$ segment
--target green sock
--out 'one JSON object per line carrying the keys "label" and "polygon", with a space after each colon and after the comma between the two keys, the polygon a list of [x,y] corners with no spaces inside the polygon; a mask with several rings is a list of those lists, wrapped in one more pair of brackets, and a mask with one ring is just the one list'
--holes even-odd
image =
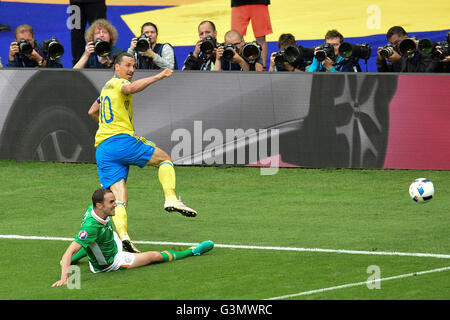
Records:
{"label": "green sock", "polygon": [[72,265],[77,264],[79,260],[86,256],[87,256],[87,254],[84,248],[81,248],[72,258],[71,263]]}
{"label": "green sock", "polygon": [[161,262],[165,262],[183,259],[185,258],[193,255],[192,253],[192,249],[188,249],[184,251],[176,251],[166,250],[162,252],[160,252],[163,257],[163,261]]}

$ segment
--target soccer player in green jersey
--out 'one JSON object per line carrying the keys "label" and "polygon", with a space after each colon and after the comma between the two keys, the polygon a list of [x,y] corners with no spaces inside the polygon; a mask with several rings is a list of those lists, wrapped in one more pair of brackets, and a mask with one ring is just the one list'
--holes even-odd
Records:
{"label": "soccer player in green jersey", "polygon": [[143,90],[154,83],[171,76],[173,71],[167,68],[156,75],[130,82],[136,69],[136,62],[132,54],[122,52],[114,61],[114,76],[104,86],[99,97],[92,105],[88,113],[93,120],[99,124],[95,139],[97,170],[102,188],[110,188],[116,196],[118,206],[113,221],[125,249],[130,252],[139,252],[131,241],[127,229],[127,215],[126,208],[128,204],[128,191],[126,183],[130,165],[138,166],[142,168],[146,166],[153,166],[158,168],[158,177],[164,193],[165,198],[164,209],[169,212],[176,211],[187,217],[193,217],[197,216],[197,211],[184,205],[177,197],[175,189],[176,179],[174,166],[170,157],[165,151],[159,148],[151,141],[143,137],[138,137],[134,129],[133,112],[133,102],[132,95]]}
{"label": "soccer player in green jersey", "polygon": [[116,199],[112,191],[108,189],[98,189],[93,193],[92,200],[92,205],[87,210],[84,216],[81,227],[76,237],[65,252],[62,258],[62,262],[61,279],[54,283],[53,287],[67,284],[68,278],[68,271],[71,264],[72,257],[81,250],[85,250],[89,260],[90,269],[94,273],[115,271],[121,269],[130,269],[156,263],[178,260],[192,256],[200,255],[212,249],[214,245],[212,241],[205,241],[192,248],[182,251],[176,251],[166,250],[162,252],[152,251],[137,253],[133,253],[122,251],[122,244],[118,236],[113,230],[110,217],[114,216],[116,207]]}

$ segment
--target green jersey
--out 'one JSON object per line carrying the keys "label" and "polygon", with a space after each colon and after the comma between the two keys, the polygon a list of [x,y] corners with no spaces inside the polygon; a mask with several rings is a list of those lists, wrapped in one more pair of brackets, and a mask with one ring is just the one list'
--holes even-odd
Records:
{"label": "green jersey", "polygon": [[95,272],[99,272],[105,269],[112,264],[117,253],[118,249],[115,239],[110,216],[105,220],[99,217],[95,212],[92,205],[87,208],[81,224],[80,230],[77,236],[74,240],[81,245],[86,250],[91,266]]}

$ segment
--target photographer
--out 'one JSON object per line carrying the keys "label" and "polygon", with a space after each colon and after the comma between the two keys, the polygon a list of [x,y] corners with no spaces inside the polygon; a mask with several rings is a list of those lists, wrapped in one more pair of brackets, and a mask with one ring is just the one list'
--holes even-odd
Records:
{"label": "photographer", "polygon": [[59,59],[54,60],[47,56],[43,49],[43,45],[34,39],[34,33],[33,28],[29,25],[26,24],[18,26],[15,30],[15,41],[11,42],[9,50],[9,57],[6,67],[25,68],[43,67],[48,68],[62,68],[63,66]]}
{"label": "photographer", "polygon": [[225,35],[224,40],[226,42],[218,47],[216,55],[216,60],[213,71],[263,71],[264,69],[261,54],[256,57],[251,57],[254,59],[245,58],[243,55],[243,50],[246,44],[241,34],[235,30],[230,30]]}
{"label": "photographer", "polygon": [[[305,71],[305,62],[303,58],[300,54],[295,38],[291,33],[280,35],[278,42],[278,48],[281,50],[278,52],[273,52],[270,57],[270,62],[269,71],[273,71],[277,72],[281,71],[300,72]],[[285,50],[294,50],[297,57],[284,57],[289,53]],[[277,58],[282,61],[281,63],[277,63]],[[289,58],[293,60],[292,62],[287,61]]]}
{"label": "photographer", "polygon": [[[336,30],[329,30],[325,36],[325,45],[323,46],[316,47],[314,53],[315,56],[312,63],[309,67],[307,71],[310,72],[354,72],[355,67],[358,71],[362,70],[357,62],[347,61],[341,56],[339,54],[339,49],[340,45],[344,42],[344,38],[341,33]],[[317,55],[319,51],[321,52],[325,51],[326,52],[328,51],[324,60],[320,61],[319,60]]]}
{"label": "photographer", "polygon": [[163,44],[157,43],[158,31],[157,26],[151,22],[147,22],[141,26],[141,37],[132,39],[128,53],[133,54],[137,62],[136,69],[164,69],[166,68],[174,70],[178,69],[177,63],[173,47],[169,43]]}
{"label": "photographer", "polygon": [[[196,44],[193,52],[190,52],[183,65],[182,70],[196,70],[209,71],[213,69],[216,58],[217,44],[216,46],[217,33],[216,28],[214,23],[210,21],[203,21],[199,24],[198,29],[199,40]],[[209,44],[205,43],[209,40]],[[211,44],[213,48],[214,47],[211,51]]]}
{"label": "photographer", "polygon": [[438,72],[449,73],[450,71],[450,31],[448,31],[446,35],[446,39],[443,41],[439,41],[436,43],[429,39],[425,39],[419,40],[418,46],[418,50],[425,53],[429,54],[433,62],[439,63],[439,67],[434,71]]}
{"label": "photographer", "polygon": [[[442,67],[439,61],[433,61],[430,55],[424,53],[417,49],[418,40],[414,38],[410,38],[405,30],[401,26],[396,26],[389,29],[387,36],[388,40],[395,46],[397,52],[399,52],[401,56],[399,63],[400,63],[400,72],[408,72],[423,73],[440,72]],[[409,47],[408,50],[404,49]],[[409,46],[405,45],[409,43]]]}
{"label": "photographer", "polygon": [[72,67],[78,62],[82,55],[85,49],[86,43],[85,38],[84,38],[87,25],[91,25],[95,21],[99,19],[106,19],[106,15],[107,9],[106,5],[105,0],[70,0],[70,6],[77,6],[79,13],[79,27],[72,27],[70,30],[71,48],[73,60],[72,61]]}
{"label": "photographer", "polygon": [[118,37],[118,33],[115,27],[108,21],[104,19],[98,19],[90,26],[85,35],[86,44],[85,50],[79,61],[75,64],[74,69],[87,68],[96,68],[98,69],[111,68],[113,63],[113,56],[125,51],[113,45],[116,43]]}
{"label": "photographer", "polygon": [[[442,67],[442,72],[445,73],[450,73],[450,55],[446,56],[445,55],[444,59],[440,60]],[[447,35],[447,43],[450,44],[450,30]],[[443,49],[441,46],[436,46],[436,49],[440,50]]]}
{"label": "photographer", "polygon": [[401,41],[408,38],[408,34],[406,32],[402,27],[398,26],[394,26],[389,29],[386,35],[388,43],[385,47],[378,47],[377,54],[377,58],[376,63],[378,72],[401,72],[401,59],[402,57],[399,51],[398,46]]}

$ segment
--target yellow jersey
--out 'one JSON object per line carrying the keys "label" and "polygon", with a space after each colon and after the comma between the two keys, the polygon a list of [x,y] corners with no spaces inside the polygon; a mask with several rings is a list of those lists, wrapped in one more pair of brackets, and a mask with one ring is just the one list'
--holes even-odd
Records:
{"label": "yellow jersey", "polygon": [[121,90],[122,86],[130,84],[128,80],[115,76],[107,82],[102,89],[100,96],[97,101],[100,105],[99,116],[99,127],[96,133],[95,140],[95,147],[110,137],[121,134],[126,134],[132,136],[136,136],[135,133],[133,119],[133,113],[132,94],[123,94]]}

